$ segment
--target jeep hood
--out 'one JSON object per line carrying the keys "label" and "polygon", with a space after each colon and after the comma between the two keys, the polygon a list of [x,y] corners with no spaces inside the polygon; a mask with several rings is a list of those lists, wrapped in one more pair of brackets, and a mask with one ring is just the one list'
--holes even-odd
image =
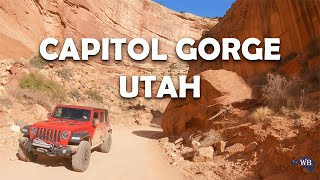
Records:
{"label": "jeep hood", "polygon": [[32,127],[40,128],[44,128],[57,130],[70,131],[75,131],[80,130],[88,126],[89,126],[89,122],[81,122],[69,120],[63,121],[65,120],[58,120],[52,121],[53,120],[49,121],[45,121],[39,122],[33,124]]}

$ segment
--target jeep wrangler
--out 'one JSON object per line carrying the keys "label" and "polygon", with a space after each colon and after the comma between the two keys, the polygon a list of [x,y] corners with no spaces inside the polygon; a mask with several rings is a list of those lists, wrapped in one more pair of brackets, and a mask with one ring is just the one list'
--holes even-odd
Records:
{"label": "jeep wrangler", "polygon": [[53,112],[48,114],[48,120],[46,121],[38,122],[31,125],[24,126],[21,130],[23,137],[19,139],[18,155],[19,159],[28,162],[36,160],[39,154],[44,154],[50,156],[59,156],[71,158],[73,170],[75,171],[82,172],[86,171],[89,165],[91,153],[91,149],[98,147],[103,153],[107,153],[110,151],[112,139],[111,138],[112,130],[110,127],[107,110],[87,107],[64,105],[57,105]]}

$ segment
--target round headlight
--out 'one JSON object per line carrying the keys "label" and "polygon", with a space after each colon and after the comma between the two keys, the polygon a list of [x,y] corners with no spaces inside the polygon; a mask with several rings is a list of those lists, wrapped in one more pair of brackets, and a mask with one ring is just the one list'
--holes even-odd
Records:
{"label": "round headlight", "polygon": [[61,138],[63,139],[67,139],[69,135],[69,132],[68,132],[64,131],[66,132],[61,133]]}
{"label": "round headlight", "polygon": [[31,131],[33,134],[37,134],[37,128],[33,127],[32,127]]}

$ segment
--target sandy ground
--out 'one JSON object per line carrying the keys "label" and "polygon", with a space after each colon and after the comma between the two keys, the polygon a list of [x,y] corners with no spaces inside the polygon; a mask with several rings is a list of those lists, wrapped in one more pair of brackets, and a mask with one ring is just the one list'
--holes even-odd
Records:
{"label": "sandy ground", "polygon": [[187,179],[173,166],[169,164],[164,153],[161,150],[157,142],[157,138],[161,133],[161,129],[154,127],[113,127],[113,142],[111,152],[106,154],[93,150],[90,165],[87,171],[83,173],[78,173],[71,170],[71,164],[69,159],[41,157],[34,163],[28,163],[17,160],[12,161],[4,159],[0,160],[0,169],[1,179],[7,178],[14,179],[34,179],[38,178],[53,179],[86,179],[84,180],[92,179],[125,180],[129,179],[132,180],[142,180],[173,179],[177,180],[182,179]]}

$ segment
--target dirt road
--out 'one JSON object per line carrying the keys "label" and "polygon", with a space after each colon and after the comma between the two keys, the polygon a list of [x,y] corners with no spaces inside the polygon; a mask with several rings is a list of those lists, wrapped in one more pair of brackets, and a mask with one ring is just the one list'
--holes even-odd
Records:
{"label": "dirt road", "polygon": [[12,161],[8,160],[0,160],[0,173],[2,179],[36,179],[40,178],[51,179],[70,179],[85,180],[92,179],[97,180],[101,179],[116,180],[155,180],[172,179],[177,180],[182,179],[186,179],[175,167],[170,165],[166,159],[164,152],[160,148],[156,140],[161,134],[161,129],[148,127],[136,127],[132,128],[124,127],[114,127],[113,132],[113,142],[111,152],[106,154],[96,151],[92,152],[90,165],[87,171],[83,173],[78,173],[71,170],[71,164],[68,160],[60,158],[53,158],[39,157],[36,163],[28,163],[17,160]]}

